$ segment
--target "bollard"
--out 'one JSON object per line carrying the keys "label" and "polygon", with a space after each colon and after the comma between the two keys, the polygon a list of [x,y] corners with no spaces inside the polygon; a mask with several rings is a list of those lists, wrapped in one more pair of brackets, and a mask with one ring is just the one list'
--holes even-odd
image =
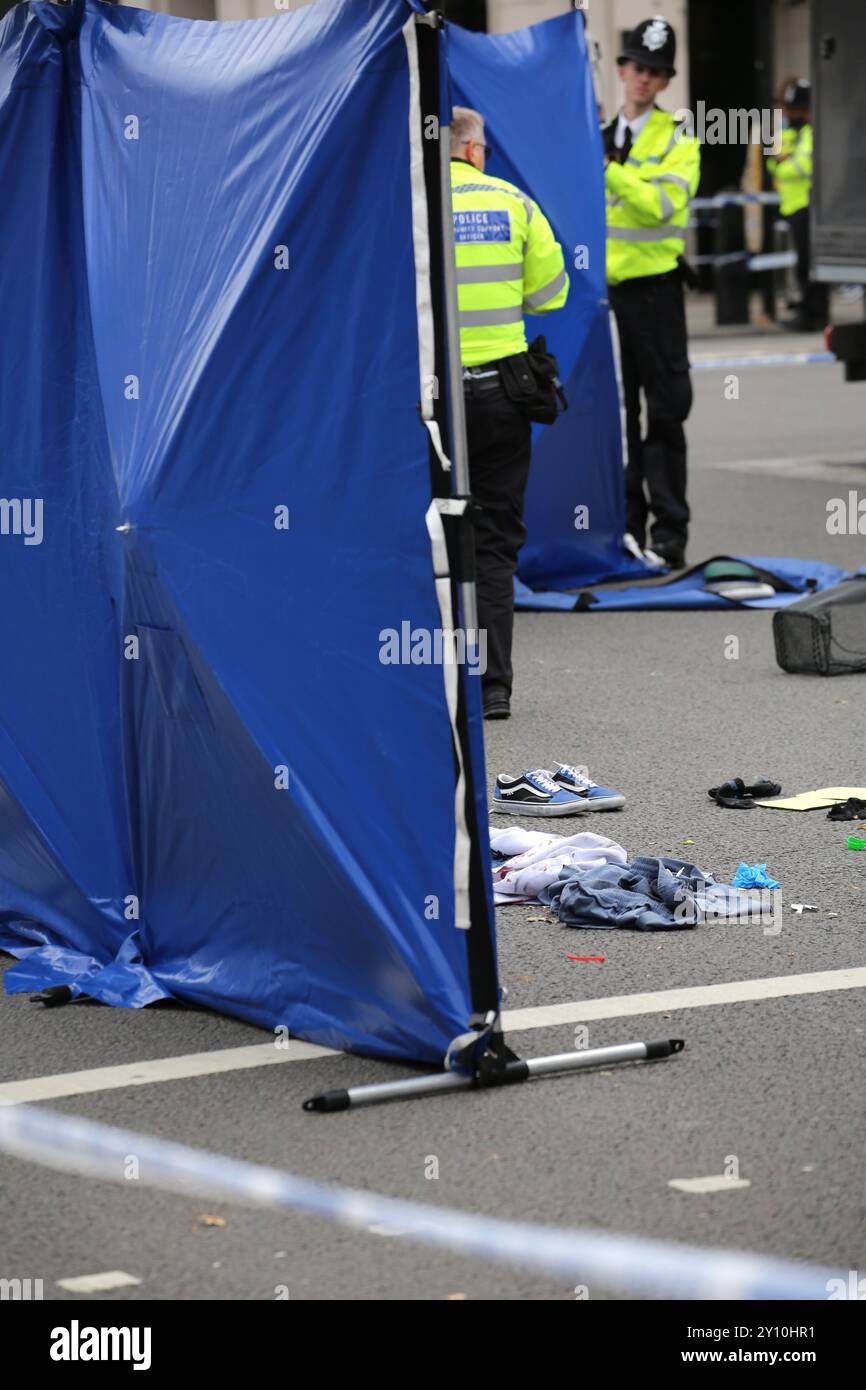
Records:
{"label": "bollard", "polygon": [[749,276],[745,243],[743,206],[734,204],[728,204],[718,208],[715,229],[714,259],[717,325],[744,324],[749,323]]}

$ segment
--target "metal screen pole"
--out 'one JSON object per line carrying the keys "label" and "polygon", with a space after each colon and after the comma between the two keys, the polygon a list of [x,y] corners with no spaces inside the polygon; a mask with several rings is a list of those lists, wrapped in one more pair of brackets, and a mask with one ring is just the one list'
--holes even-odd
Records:
{"label": "metal screen pole", "polygon": [[[469,496],[470,487],[458,316],[456,264],[451,193],[450,152],[450,125],[440,124],[440,179],[445,302],[446,337],[448,358],[448,392],[451,435],[452,491],[457,496]],[[470,632],[477,632],[477,607],[474,581],[460,584],[464,623],[468,641]]]}
{"label": "metal screen pole", "polygon": [[[679,1039],[667,1039],[659,1041],[630,1043],[524,1060],[517,1059],[506,1063],[501,1084],[508,1085],[524,1082],[534,1077],[564,1073],[597,1066],[627,1062],[668,1058],[682,1051],[685,1043]],[[411,1077],[398,1081],[368,1084],[320,1094],[302,1102],[305,1111],[334,1112],[376,1103],[475,1089],[476,1079],[463,1073],[447,1072],[433,1075]]]}

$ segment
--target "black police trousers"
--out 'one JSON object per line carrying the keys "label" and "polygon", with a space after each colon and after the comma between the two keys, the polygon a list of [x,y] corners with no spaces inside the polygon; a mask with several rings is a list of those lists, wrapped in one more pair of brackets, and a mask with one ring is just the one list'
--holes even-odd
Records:
{"label": "black police trousers", "polygon": [[517,566],[518,554],[527,534],[522,515],[531,459],[531,426],[507,397],[498,376],[463,379],[471,493],[476,504],[475,529],[476,585],[479,627],[486,632],[487,667],[482,679],[483,689],[502,688],[510,694],[512,686],[513,579]]}
{"label": "black police trousers", "polygon": [[787,217],[797,255],[797,277],[801,293],[800,314],[809,328],[823,331],[829,320],[829,285],[811,279],[811,247],[810,214],[808,205]]}
{"label": "black police trousers", "polygon": [[[690,514],[686,498],[686,441],[683,425],[690,412],[692,399],[683,290],[679,270],[667,274],[627,280],[609,289],[610,302],[615,314],[619,338],[627,427],[626,508],[627,528],[642,547],[646,546],[648,521],[652,515],[651,545],[674,555],[685,550]],[[647,420],[646,437],[641,437],[641,389],[646,400]]]}

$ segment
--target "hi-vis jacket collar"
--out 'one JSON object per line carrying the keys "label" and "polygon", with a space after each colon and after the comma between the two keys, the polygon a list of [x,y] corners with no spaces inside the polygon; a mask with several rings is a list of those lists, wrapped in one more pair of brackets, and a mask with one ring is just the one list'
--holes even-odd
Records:
{"label": "hi-vis jacket collar", "polygon": [[657,148],[663,128],[669,127],[666,147],[662,153],[656,152],[646,157],[649,162],[660,163],[670,152],[675,144],[682,127],[677,125],[672,115],[655,105],[649,118],[642,128],[633,144],[626,162],[637,165],[647,161],[642,156],[642,151],[647,147]]}

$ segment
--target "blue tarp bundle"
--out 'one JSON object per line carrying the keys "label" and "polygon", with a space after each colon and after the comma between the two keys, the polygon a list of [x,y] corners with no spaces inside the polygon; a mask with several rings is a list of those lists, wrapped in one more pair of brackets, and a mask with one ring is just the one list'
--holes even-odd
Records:
{"label": "blue tarp bundle", "polygon": [[486,171],[518,185],[539,202],[564,250],[571,283],[566,308],[543,318],[526,318],[527,333],[542,332],[559,360],[570,407],[553,428],[536,425],[532,468],[524,513],[529,536],[520,557],[520,579],[532,589],[568,589],[614,577],[642,577],[654,571],[623,553],[624,503],[620,405],[611,340],[606,281],[604,162],[596,100],[587,53],[583,13],[577,11],[506,35],[477,34],[451,27],[448,32],[448,61],[455,103],[476,108],[484,115],[492,153]]}
{"label": "blue tarp bundle", "polygon": [[[456,930],[455,755],[442,665],[383,665],[381,631],[441,625],[426,517],[432,493],[426,434],[418,422],[419,340],[410,163],[411,40],[403,34],[416,0],[328,1],[262,22],[201,24],[88,0],[70,6],[18,5],[0,25],[0,303],[0,404],[6,497],[20,502],[19,524],[0,537],[0,644],[5,655],[0,741],[0,944],[23,958],[6,976],[12,991],[62,984],[111,1004],[138,1005],[174,995],[331,1046],[437,1061],[472,1013],[466,930]],[[478,823],[486,836],[478,684],[470,679],[468,720]]]}
{"label": "blue tarp bundle", "polygon": [[[585,589],[578,593],[534,592],[523,585],[517,585],[515,599],[517,608],[529,611],[576,611],[695,610],[743,608],[779,609],[794,603],[805,594],[829,588],[847,578],[847,571],[825,562],[784,557],[721,556],[696,566],[683,575],[659,582],[623,587]],[[706,566],[720,561],[752,566],[778,588],[772,597],[749,599],[733,599],[708,589],[704,571]]]}

